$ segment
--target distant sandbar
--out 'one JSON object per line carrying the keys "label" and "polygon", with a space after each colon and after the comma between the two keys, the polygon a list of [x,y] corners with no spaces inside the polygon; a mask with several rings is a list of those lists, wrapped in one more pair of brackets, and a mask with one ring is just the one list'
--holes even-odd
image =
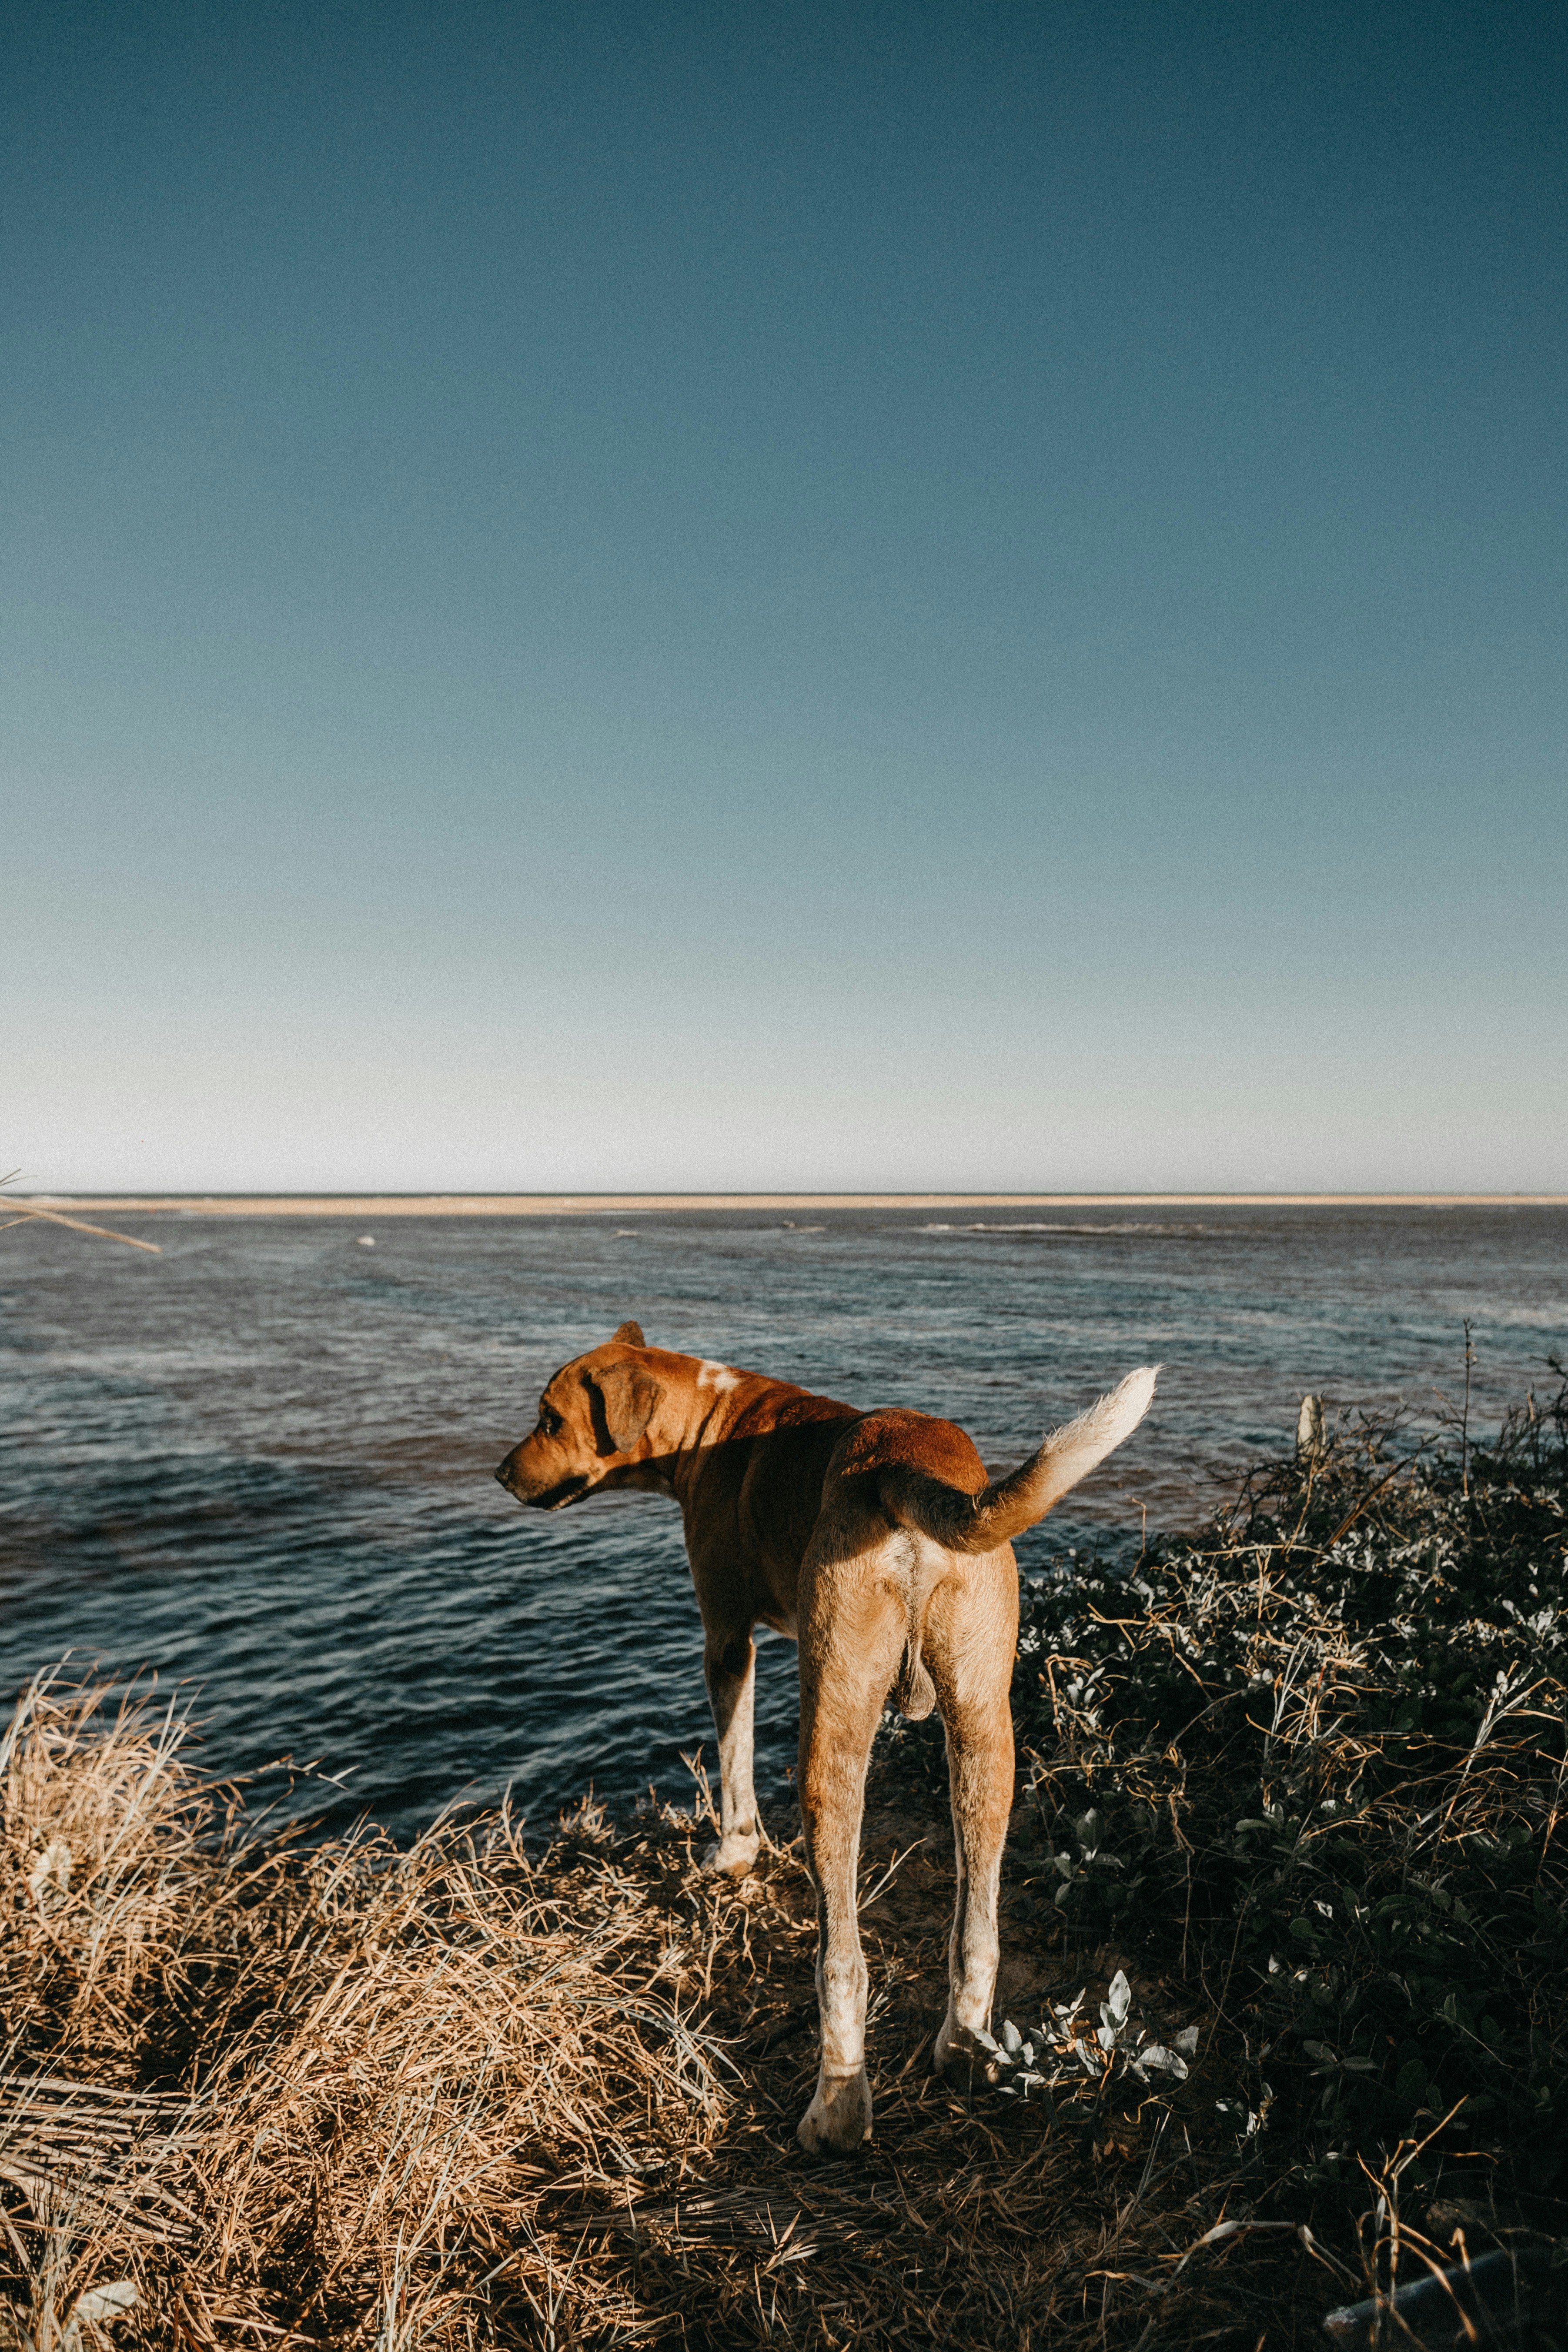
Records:
{"label": "distant sandbar", "polygon": [[1568,1194],[1415,1192],[1402,1193],[1299,1192],[1112,1193],[752,1193],[427,1195],[250,1195],[97,1196],[43,1194],[25,1195],[42,1205],[105,1212],[213,1216],[395,1217],[552,1216],[710,1211],[803,1213],[863,1209],[950,1211],[1006,1209],[1095,1211],[1235,1207],[1373,1207],[1568,1206]]}

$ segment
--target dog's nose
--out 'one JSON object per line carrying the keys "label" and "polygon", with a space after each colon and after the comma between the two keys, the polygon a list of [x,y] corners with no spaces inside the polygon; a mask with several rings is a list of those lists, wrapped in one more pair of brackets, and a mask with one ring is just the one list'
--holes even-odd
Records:
{"label": "dog's nose", "polygon": [[509,1455],[495,1470],[493,1475],[497,1482],[506,1487],[510,1487],[509,1474],[511,1457]]}

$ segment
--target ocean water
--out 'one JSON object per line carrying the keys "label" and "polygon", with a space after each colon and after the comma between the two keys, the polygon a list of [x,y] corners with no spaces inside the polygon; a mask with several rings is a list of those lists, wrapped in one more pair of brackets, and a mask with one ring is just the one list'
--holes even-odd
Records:
{"label": "ocean water", "polygon": [[[0,1234],[0,1693],[63,1656],[195,1689],[215,1769],[240,1771],[288,1753],[331,1775],[296,1799],[340,1822],[366,1811],[405,1835],[449,1801],[494,1798],[504,1786],[536,1823],[590,1786],[613,1801],[689,1786],[681,1752],[713,1748],[700,1675],[699,1627],[674,1504],[642,1496],[601,1496],[552,1518],[523,1511],[492,1480],[493,1466],[528,1426],[548,1374],[633,1315],[654,1342],[754,1368],[862,1404],[908,1404],[962,1421],[994,1468],[1021,1460],[1047,1430],[1140,1361],[1166,1367],[1150,1421],[1019,1552],[1032,1575],[1091,1545],[1131,1559],[1145,1531],[1192,1523],[1247,1459],[1289,1442],[1303,1391],[1371,1407],[1403,1399],[1426,1417],[1462,1393],[1464,1318],[1478,1349],[1471,1419],[1484,1427],[1568,1351],[1568,1211],[1526,1208],[995,1212],[660,1213],[545,1219],[121,1219],[163,1243],[160,1258],[36,1223]],[[795,1748],[794,1647],[763,1634],[759,1666],[759,1793],[776,1797]]]}

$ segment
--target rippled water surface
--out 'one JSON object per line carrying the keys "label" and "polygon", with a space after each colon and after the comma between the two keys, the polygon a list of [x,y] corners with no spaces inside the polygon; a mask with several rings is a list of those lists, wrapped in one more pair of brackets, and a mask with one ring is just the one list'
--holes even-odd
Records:
{"label": "rippled water surface", "polygon": [[[993,1465],[1015,1464],[1055,1423],[1141,1360],[1167,1366],[1151,1421],[1019,1553],[1028,1571],[1085,1540],[1135,1548],[1142,1527],[1191,1522],[1227,1468],[1289,1440],[1303,1391],[1370,1405],[1403,1397],[1428,1415],[1463,1389],[1461,1318],[1473,1318],[1478,1351],[1474,1413],[1492,1420],[1568,1348],[1568,1212],[1536,1209],[1287,1209],[931,1217],[931,1213],[824,1212],[816,1217],[707,1212],[542,1219],[145,1219],[161,1258],[34,1224],[0,1234],[0,1680],[7,1693],[62,1652],[199,1682],[215,1762],[237,1769],[283,1752],[321,1759],[346,1785],[342,1803],[406,1832],[451,1798],[514,1790],[536,1819],[589,1784],[616,1799],[686,1781],[679,1753],[711,1739],[700,1678],[699,1630],[673,1503],[605,1496],[554,1518],[525,1513],[491,1481],[493,1465],[527,1426],[548,1373],[635,1315],[656,1343],[731,1360],[864,1404],[903,1403],[962,1420]],[[764,1798],[794,1750],[794,1649],[763,1636],[759,1710]]]}

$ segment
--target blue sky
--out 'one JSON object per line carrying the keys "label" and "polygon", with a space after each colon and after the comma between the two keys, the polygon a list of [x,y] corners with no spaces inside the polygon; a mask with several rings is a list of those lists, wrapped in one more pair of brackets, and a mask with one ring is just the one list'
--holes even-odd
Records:
{"label": "blue sky", "polygon": [[52,1189],[1551,1187],[1568,1185],[1564,734],[1568,16],[1533,5],[934,6],[62,5],[4,18],[0,751],[5,780],[1,1154]]}

